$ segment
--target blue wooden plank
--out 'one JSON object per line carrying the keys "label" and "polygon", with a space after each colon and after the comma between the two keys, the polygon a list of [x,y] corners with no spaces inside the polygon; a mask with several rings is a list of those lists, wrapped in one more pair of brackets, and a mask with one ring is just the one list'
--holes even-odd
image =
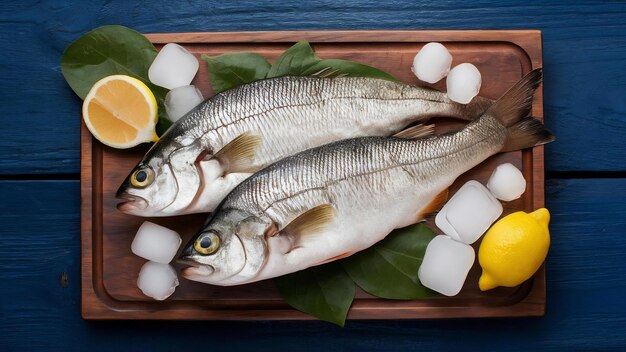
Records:
{"label": "blue wooden plank", "polygon": [[59,60],[64,48],[83,33],[97,26],[107,24],[123,24],[144,32],[328,29],[509,29],[536,28],[544,31],[545,101],[547,123],[559,140],[546,148],[547,169],[551,171],[626,171],[626,155],[622,151],[622,142],[626,137],[626,43],[626,4],[622,1],[544,1],[534,4],[527,1],[405,1],[393,0],[369,1],[363,0],[286,2],[282,0],[203,1],[163,2],[151,6],[141,2],[24,0],[19,2],[4,2],[0,9],[0,43],[6,52],[0,58],[0,84],[5,92],[0,98],[4,110],[0,132],[0,174],[33,174],[77,173],[79,169],[79,130],[80,102],[66,85],[60,73]]}
{"label": "blue wooden plank", "polygon": [[[85,351],[140,350],[160,351],[183,350],[256,350],[260,351],[295,350],[301,351],[326,350],[360,351],[365,350],[420,350],[445,351],[459,349],[527,351],[536,348],[559,351],[571,349],[615,350],[626,345],[626,304],[623,298],[626,294],[626,269],[623,265],[626,241],[622,231],[626,226],[626,179],[550,180],[547,184],[547,206],[552,212],[552,245],[548,259],[547,314],[542,318],[423,321],[349,321],[345,329],[321,322],[87,322],[80,318],[79,186],[78,181],[0,181],[0,215],[1,234],[0,251],[0,345],[4,351],[67,350]],[[68,287],[61,285],[59,279],[64,272],[68,274]]]}

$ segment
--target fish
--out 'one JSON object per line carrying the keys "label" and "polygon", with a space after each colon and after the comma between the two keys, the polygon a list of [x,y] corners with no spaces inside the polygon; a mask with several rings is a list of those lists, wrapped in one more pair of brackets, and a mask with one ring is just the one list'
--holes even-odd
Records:
{"label": "fish", "polygon": [[169,216],[212,211],[232,189],[255,172],[283,158],[301,151],[339,140],[362,136],[388,136],[397,133],[404,137],[421,133],[419,128],[405,128],[411,124],[422,122],[439,115],[462,119],[478,118],[494,101],[479,96],[467,105],[452,102],[444,93],[431,89],[382,79],[354,77],[334,77],[330,78],[287,76],[242,85],[209,98],[172,125],[148,151],[119,186],[116,195],[122,201],[116,206],[121,212],[141,216]]}
{"label": "fish", "polygon": [[458,131],[414,138],[380,137],[360,137],[336,142],[304,151],[274,163],[245,180],[226,197],[216,211],[210,215],[206,223],[186,245],[177,260],[186,265],[181,274],[190,280],[221,286],[239,285],[280,276],[343,258],[369,247],[386,237],[391,231],[423,220],[426,215],[439,208],[447,198],[447,191],[457,177],[496,153],[527,148],[553,141],[554,137],[539,121],[529,116],[534,92],[542,80],[542,70],[533,70],[512,87],[482,115]]}

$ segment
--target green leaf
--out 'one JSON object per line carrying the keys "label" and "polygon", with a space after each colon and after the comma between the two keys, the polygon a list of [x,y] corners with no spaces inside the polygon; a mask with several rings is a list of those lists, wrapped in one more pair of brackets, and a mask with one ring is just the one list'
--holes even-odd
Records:
{"label": "green leaf", "polygon": [[313,50],[307,41],[300,41],[288,49],[276,59],[273,65],[269,64],[263,56],[253,53],[239,53],[223,54],[212,58],[203,54],[202,58],[207,62],[209,70],[209,78],[214,91],[218,93],[246,83],[250,83],[263,78],[272,78],[290,75],[301,76],[309,76],[324,70],[333,69],[335,75],[343,74],[358,77],[369,77],[390,80],[396,80],[393,76],[383,71],[370,66],[354,62],[333,59],[323,60],[316,56]]}
{"label": "green leaf", "polygon": [[307,41],[300,41],[288,49],[280,56],[276,60],[267,74],[267,78],[279,77],[289,75],[304,75],[304,72],[310,67],[320,61]]}
{"label": "green leaf", "polygon": [[378,297],[393,299],[412,299],[428,297],[436,294],[422,285],[418,278],[418,273],[427,245],[437,235],[424,224],[415,224],[392,232],[385,239],[366,250],[360,252],[343,261],[342,265],[354,282],[366,292]]}
{"label": "green leaf", "polygon": [[210,82],[215,93],[218,93],[233,88],[237,86],[265,78],[271,66],[269,62],[261,55],[254,53],[247,53],[232,53],[211,57],[202,54],[201,58],[206,61],[208,65]]}
{"label": "green leaf", "polygon": [[66,48],[61,60],[61,67],[62,73],[69,85],[80,98],[84,99],[91,88],[98,80],[107,76],[117,74],[125,74],[139,79],[148,85],[152,85],[148,79],[148,69],[158,53],[150,41],[137,31],[118,25],[110,25],[97,28],[80,37]]}
{"label": "green leaf", "polygon": [[173,123],[169,118],[165,110],[164,105],[160,102],[158,102],[158,112],[159,118],[157,123],[155,127],[156,132],[159,137],[163,135],[169,128]]}
{"label": "green leaf", "polygon": [[337,70],[340,73],[355,77],[361,77],[378,78],[393,81],[397,81],[394,77],[383,71],[373,67],[355,62],[331,59],[322,60],[309,67],[302,75],[311,75],[324,69],[329,68]]}
{"label": "green leaf", "polygon": [[93,85],[99,80],[105,77],[116,74],[122,74],[134,77],[145,83],[156,97],[159,110],[159,123],[156,130],[164,133],[164,126],[172,125],[166,115],[163,102],[168,90],[151,83],[148,78],[148,70],[157,54],[157,50],[149,40],[140,33],[124,26],[111,25],[96,28],[82,36],[68,46],[61,59],[61,72],[72,89],[80,98],[84,99]]}
{"label": "green leaf", "polygon": [[323,60],[316,56],[309,43],[305,41],[300,41],[285,51],[275,62],[267,74],[267,78],[277,77],[289,75],[305,76],[309,76],[328,68],[337,70],[337,74],[345,74],[356,77],[366,77],[379,78],[389,80],[396,80],[393,76],[383,71],[367,65],[349,61],[331,59]]}
{"label": "green leaf", "polygon": [[354,283],[337,262],[333,262],[322,266],[317,266],[298,272],[274,279],[276,285],[282,297],[294,308],[323,320],[328,321],[343,327],[347,314],[355,295],[355,287]]}

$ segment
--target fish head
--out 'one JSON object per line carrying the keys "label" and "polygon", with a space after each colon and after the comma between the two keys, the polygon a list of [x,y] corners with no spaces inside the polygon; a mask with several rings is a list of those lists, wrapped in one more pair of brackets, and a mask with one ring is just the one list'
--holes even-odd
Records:
{"label": "fish head", "polygon": [[182,271],[182,275],[190,280],[216,285],[227,286],[247,283],[251,281],[258,273],[266,262],[268,254],[268,249],[265,235],[272,226],[272,222],[261,216],[256,216],[244,211],[235,209],[217,211],[209,220],[207,224],[186,246],[178,259],[181,264],[191,265]]}
{"label": "fish head", "polygon": [[168,164],[152,162],[141,162],[134,168],[121,185],[116,193],[116,197],[123,200],[116,207],[124,213],[143,216],[159,216],[160,211],[168,207],[175,200],[175,192],[177,185],[172,171]]}
{"label": "fish head", "polygon": [[123,200],[116,206],[119,210],[125,213],[142,216],[168,216],[180,214],[184,214],[193,204],[201,190],[202,185],[201,174],[196,161],[206,155],[205,149],[200,146],[199,142],[193,142],[185,146],[175,142],[168,142],[167,138],[163,138],[149,150],[141,161],[136,165],[123,182],[116,193],[116,197]]}

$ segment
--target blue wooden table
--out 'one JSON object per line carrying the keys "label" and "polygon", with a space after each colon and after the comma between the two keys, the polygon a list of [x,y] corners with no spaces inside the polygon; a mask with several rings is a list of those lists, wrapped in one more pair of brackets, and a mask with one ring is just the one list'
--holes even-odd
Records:
{"label": "blue wooden table", "polygon": [[[2,113],[0,135],[0,351],[63,350],[200,350],[435,350],[468,349],[495,350],[563,349],[614,350],[626,348],[626,150],[626,3],[622,1],[364,1],[201,1],[167,2],[26,0],[18,2],[3,1],[0,7],[0,77]],[[543,30],[545,81],[544,86],[546,123],[559,139],[546,147],[546,203],[552,214],[552,245],[547,261],[547,313],[543,318],[418,321],[349,321],[345,329],[321,322],[85,322],[80,317],[79,182],[79,131],[80,101],[62,79],[59,61],[65,46],[85,32],[104,24],[123,24],[145,33],[156,32],[327,29],[537,29]]]}

